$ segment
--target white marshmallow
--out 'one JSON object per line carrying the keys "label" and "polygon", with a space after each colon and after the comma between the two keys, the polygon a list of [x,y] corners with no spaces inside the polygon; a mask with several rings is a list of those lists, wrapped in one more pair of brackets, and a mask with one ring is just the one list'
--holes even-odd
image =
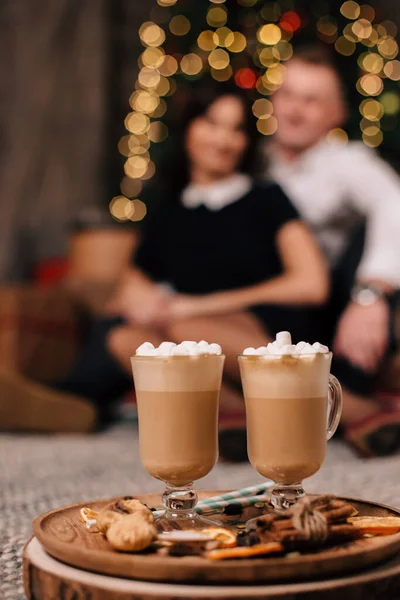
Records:
{"label": "white marshmallow", "polygon": [[156,353],[155,349],[152,343],[148,342],[144,342],[143,344],[136,349],[136,355],[141,356],[154,356]]}
{"label": "white marshmallow", "polygon": [[328,347],[324,345],[319,343],[320,342],[315,342],[312,347],[316,349],[318,353],[327,353],[329,352],[329,348]]}
{"label": "white marshmallow", "polygon": [[156,350],[156,355],[159,356],[170,356],[172,351],[176,346],[176,344],[172,342],[163,341],[160,345]]}
{"label": "white marshmallow", "polygon": [[193,348],[197,349],[198,343],[194,341],[184,341],[180,343],[182,344],[181,345],[189,349],[193,349]]}
{"label": "white marshmallow", "polygon": [[295,352],[296,347],[294,345],[290,344],[286,345],[285,345],[277,350],[277,353],[280,355],[293,355]]}
{"label": "white marshmallow", "polygon": [[256,349],[257,354],[262,356],[266,354],[267,354],[268,351],[266,346],[262,346]]}
{"label": "white marshmallow", "polygon": [[244,348],[243,355],[256,355],[258,354],[256,349],[252,347],[249,347],[245,349]]}
{"label": "white marshmallow", "polygon": [[181,344],[177,344],[171,351],[171,356],[185,356],[189,355],[189,350]]}
{"label": "white marshmallow", "polygon": [[313,354],[319,353],[318,352],[311,344],[307,343],[303,346],[303,347],[300,353],[300,355]]}
{"label": "white marshmallow", "polygon": [[276,340],[275,340],[278,347],[281,347],[292,344],[292,340],[290,332],[286,331],[281,331],[276,334]]}
{"label": "white marshmallow", "polygon": [[197,344],[197,346],[199,353],[208,353],[208,349],[209,345],[206,341],[202,340]]}
{"label": "white marshmallow", "polygon": [[221,355],[222,353],[222,349],[220,345],[216,343],[211,343],[209,346],[209,354]]}

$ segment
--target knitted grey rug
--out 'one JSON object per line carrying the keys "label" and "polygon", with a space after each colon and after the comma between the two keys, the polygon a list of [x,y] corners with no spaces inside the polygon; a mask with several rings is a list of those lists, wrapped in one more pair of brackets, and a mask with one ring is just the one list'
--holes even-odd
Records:
{"label": "knitted grey rug", "polygon": [[[162,485],[150,477],[141,466],[138,455],[136,425],[123,425],[104,433],[88,436],[54,436],[0,435],[0,600],[21,600],[25,598],[21,578],[21,550],[31,534],[31,522],[34,517],[51,509],[72,503],[106,497],[144,492],[161,491]],[[329,443],[328,458],[319,473],[305,483],[308,491],[328,492],[373,500],[400,507],[399,457],[360,461],[341,442],[333,441]],[[262,481],[261,477],[247,464],[240,465],[224,464],[220,462],[211,473],[198,484],[199,488],[210,489],[243,487]]]}

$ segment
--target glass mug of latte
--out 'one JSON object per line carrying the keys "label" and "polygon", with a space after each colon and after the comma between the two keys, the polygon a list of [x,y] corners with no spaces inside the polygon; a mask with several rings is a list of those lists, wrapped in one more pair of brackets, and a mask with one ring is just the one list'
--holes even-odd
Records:
{"label": "glass mug of latte", "polygon": [[289,332],[281,332],[274,343],[258,349],[248,348],[238,357],[246,407],[248,444],[248,453],[251,464],[262,475],[276,483],[271,492],[271,502],[277,511],[290,507],[305,494],[301,482],[317,472],[325,459],[327,442],[335,433],[341,416],[342,394],[339,382],[330,372],[332,355],[326,347],[317,343],[312,346],[303,342],[295,346],[291,344],[291,338]]}
{"label": "glass mug of latte", "polygon": [[193,482],[207,475],[213,469],[218,457],[218,409],[224,361],[220,345],[203,342],[184,342],[178,345],[164,341],[157,349],[147,342],[138,348],[131,360],[137,400],[140,456],[145,469],[154,477],[166,483],[166,490],[161,498],[166,512],[156,520],[159,530],[188,529],[207,527],[216,523],[197,514],[194,510],[198,497],[193,488]]}

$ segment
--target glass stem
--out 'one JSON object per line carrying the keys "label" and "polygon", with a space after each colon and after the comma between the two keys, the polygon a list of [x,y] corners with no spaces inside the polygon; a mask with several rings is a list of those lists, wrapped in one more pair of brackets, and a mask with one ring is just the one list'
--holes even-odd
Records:
{"label": "glass stem", "polygon": [[162,497],[162,503],[166,510],[165,516],[176,519],[177,518],[188,518],[195,514],[194,509],[197,503],[198,499],[197,493],[193,490],[193,483],[191,482],[184,486],[177,486],[167,485],[166,489]]}
{"label": "glass stem", "polygon": [[271,503],[274,507],[277,512],[279,512],[291,507],[302,497],[306,494],[305,493],[301,482],[288,485],[278,484],[274,486],[271,492]]}

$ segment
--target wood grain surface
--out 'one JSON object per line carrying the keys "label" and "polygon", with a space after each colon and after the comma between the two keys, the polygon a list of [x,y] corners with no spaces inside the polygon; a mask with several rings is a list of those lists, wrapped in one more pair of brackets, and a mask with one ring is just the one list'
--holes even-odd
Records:
{"label": "wood grain surface", "polygon": [[[50,555],[66,563],[82,569],[110,575],[150,581],[206,583],[285,581],[316,579],[366,568],[388,559],[400,551],[400,533],[391,536],[362,539],[315,553],[289,558],[282,557],[218,561],[212,561],[199,557],[167,557],[146,553],[134,554],[114,551],[104,536],[88,531],[80,519],[79,511],[84,504],[77,504],[51,511],[37,518],[33,524],[34,534]],[[347,498],[357,509],[360,515],[399,516],[400,511],[377,504]],[[160,496],[155,494],[136,496],[150,506],[160,506]],[[111,500],[101,500],[85,504],[96,510]],[[206,492],[201,495],[212,495],[217,492]]]}

